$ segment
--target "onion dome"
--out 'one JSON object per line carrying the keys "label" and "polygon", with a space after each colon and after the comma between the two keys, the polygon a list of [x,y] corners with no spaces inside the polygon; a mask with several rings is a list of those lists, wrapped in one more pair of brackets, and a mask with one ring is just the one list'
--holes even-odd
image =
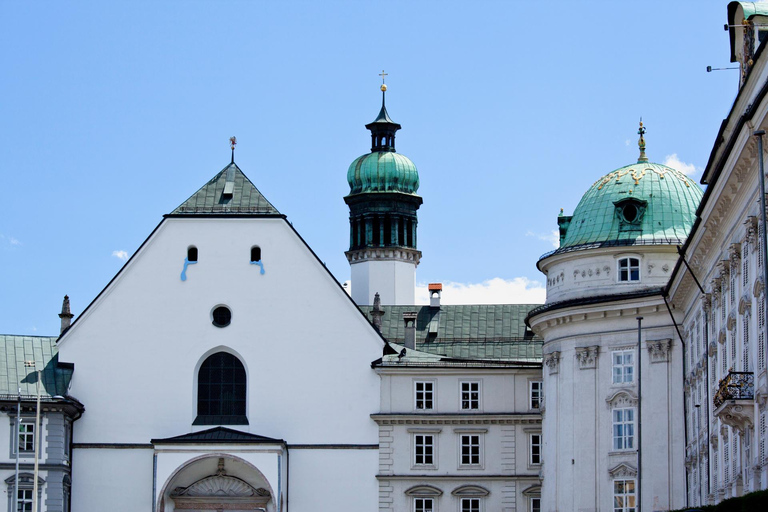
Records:
{"label": "onion dome", "polygon": [[350,188],[350,195],[374,192],[397,192],[409,194],[414,194],[418,191],[419,183],[418,171],[412,161],[408,158],[395,152],[395,134],[402,126],[391,120],[386,109],[385,102],[386,85],[382,84],[382,106],[377,118],[365,126],[371,132],[372,142],[371,153],[363,155],[354,160],[348,170],[347,177]]}
{"label": "onion dome", "polygon": [[560,228],[560,248],[553,253],[610,246],[667,244],[672,245],[683,244],[695,222],[696,211],[703,194],[699,186],[683,173],[663,165],[649,162],[645,154],[644,128],[641,121],[639,133],[640,157],[636,163],[615,170],[598,179],[583,196],[571,217],[560,214],[558,221]]}

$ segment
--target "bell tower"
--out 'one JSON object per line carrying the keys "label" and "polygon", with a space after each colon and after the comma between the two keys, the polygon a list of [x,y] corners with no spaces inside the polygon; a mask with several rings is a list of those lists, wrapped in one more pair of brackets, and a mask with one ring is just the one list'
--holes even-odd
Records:
{"label": "bell tower", "polygon": [[358,158],[350,165],[347,176],[351,191],[344,199],[350,210],[350,249],[345,253],[351,268],[351,296],[358,305],[371,305],[377,292],[380,296],[382,305],[412,305],[415,300],[415,270],[421,258],[421,252],[417,250],[417,211],[423,199],[416,194],[419,184],[418,172],[414,164],[406,157],[395,152],[395,133],[402,127],[389,117],[385,104],[387,86],[382,82],[382,106],[377,118],[365,126],[371,133],[371,152]]}

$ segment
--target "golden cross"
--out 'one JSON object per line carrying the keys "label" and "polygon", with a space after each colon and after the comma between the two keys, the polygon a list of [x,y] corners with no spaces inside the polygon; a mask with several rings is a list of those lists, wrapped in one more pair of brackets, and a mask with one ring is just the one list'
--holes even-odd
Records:
{"label": "golden cross", "polygon": [[383,70],[381,71],[383,72],[378,75],[382,77],[382,84],[385,84],[385,77],[389,75],[383,71],[385,70]]}

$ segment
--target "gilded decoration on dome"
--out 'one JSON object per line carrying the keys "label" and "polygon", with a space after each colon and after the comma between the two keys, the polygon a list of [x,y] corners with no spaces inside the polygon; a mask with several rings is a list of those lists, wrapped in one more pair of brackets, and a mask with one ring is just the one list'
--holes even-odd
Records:
{"label": "gilded decoration on dome", "polygon": [[658,175],[660,179],[665,179],[665,175],[671,172],[673,175],[687,187],[690,187],[690,183],[686,176],[678,171],[671,168],[658,166],[650,167],[646,167],[642,170],[632,169],[632,165],[612,172],[604,176],[596,181],[592,187],[596,186],[599,191],[608,183],[614,180],[619,184],[622,177],[629,174],[635,185],[639,185],[639,181],[645,176],[648,171],[652,172]]}

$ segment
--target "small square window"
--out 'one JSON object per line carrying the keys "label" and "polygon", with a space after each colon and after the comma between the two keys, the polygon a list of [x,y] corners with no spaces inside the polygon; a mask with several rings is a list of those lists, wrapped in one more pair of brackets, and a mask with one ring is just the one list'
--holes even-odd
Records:
{"label": "small square window", "polygon": [[481,457],[480,434],[463,434],[460,436],[461,464],[462,466],[471,465],[481,465]]}
{"label": "small square window", "polygon": [[434,465],[434,436],[431,434],[414,434],[414,465]]}
{"label": "small square window", "polygon": [[414,512],[435,512],[434,503],[432,498],[414,498]]}
{"label": "small square window", "polygon": [[460,382],[461,390],[461,410],[479,410],[480,406],[480,383],[475,381],[471,382]]}
{"label": "small square window", "polygon": [[434,382],[430,381],[417,381],[415,384],[415,409],[420,410],[432,410],[434,407]]}
{"label": "small square window", "polygon": [[619,282],[640,281],[640,273],[639,258],[623,258],[618,261]]}
{"label": "small square window", "polygon": [[529,387],[530,409],[536,410],[540,409],[543,396],[543,385],[542,381],[529,381]]}

